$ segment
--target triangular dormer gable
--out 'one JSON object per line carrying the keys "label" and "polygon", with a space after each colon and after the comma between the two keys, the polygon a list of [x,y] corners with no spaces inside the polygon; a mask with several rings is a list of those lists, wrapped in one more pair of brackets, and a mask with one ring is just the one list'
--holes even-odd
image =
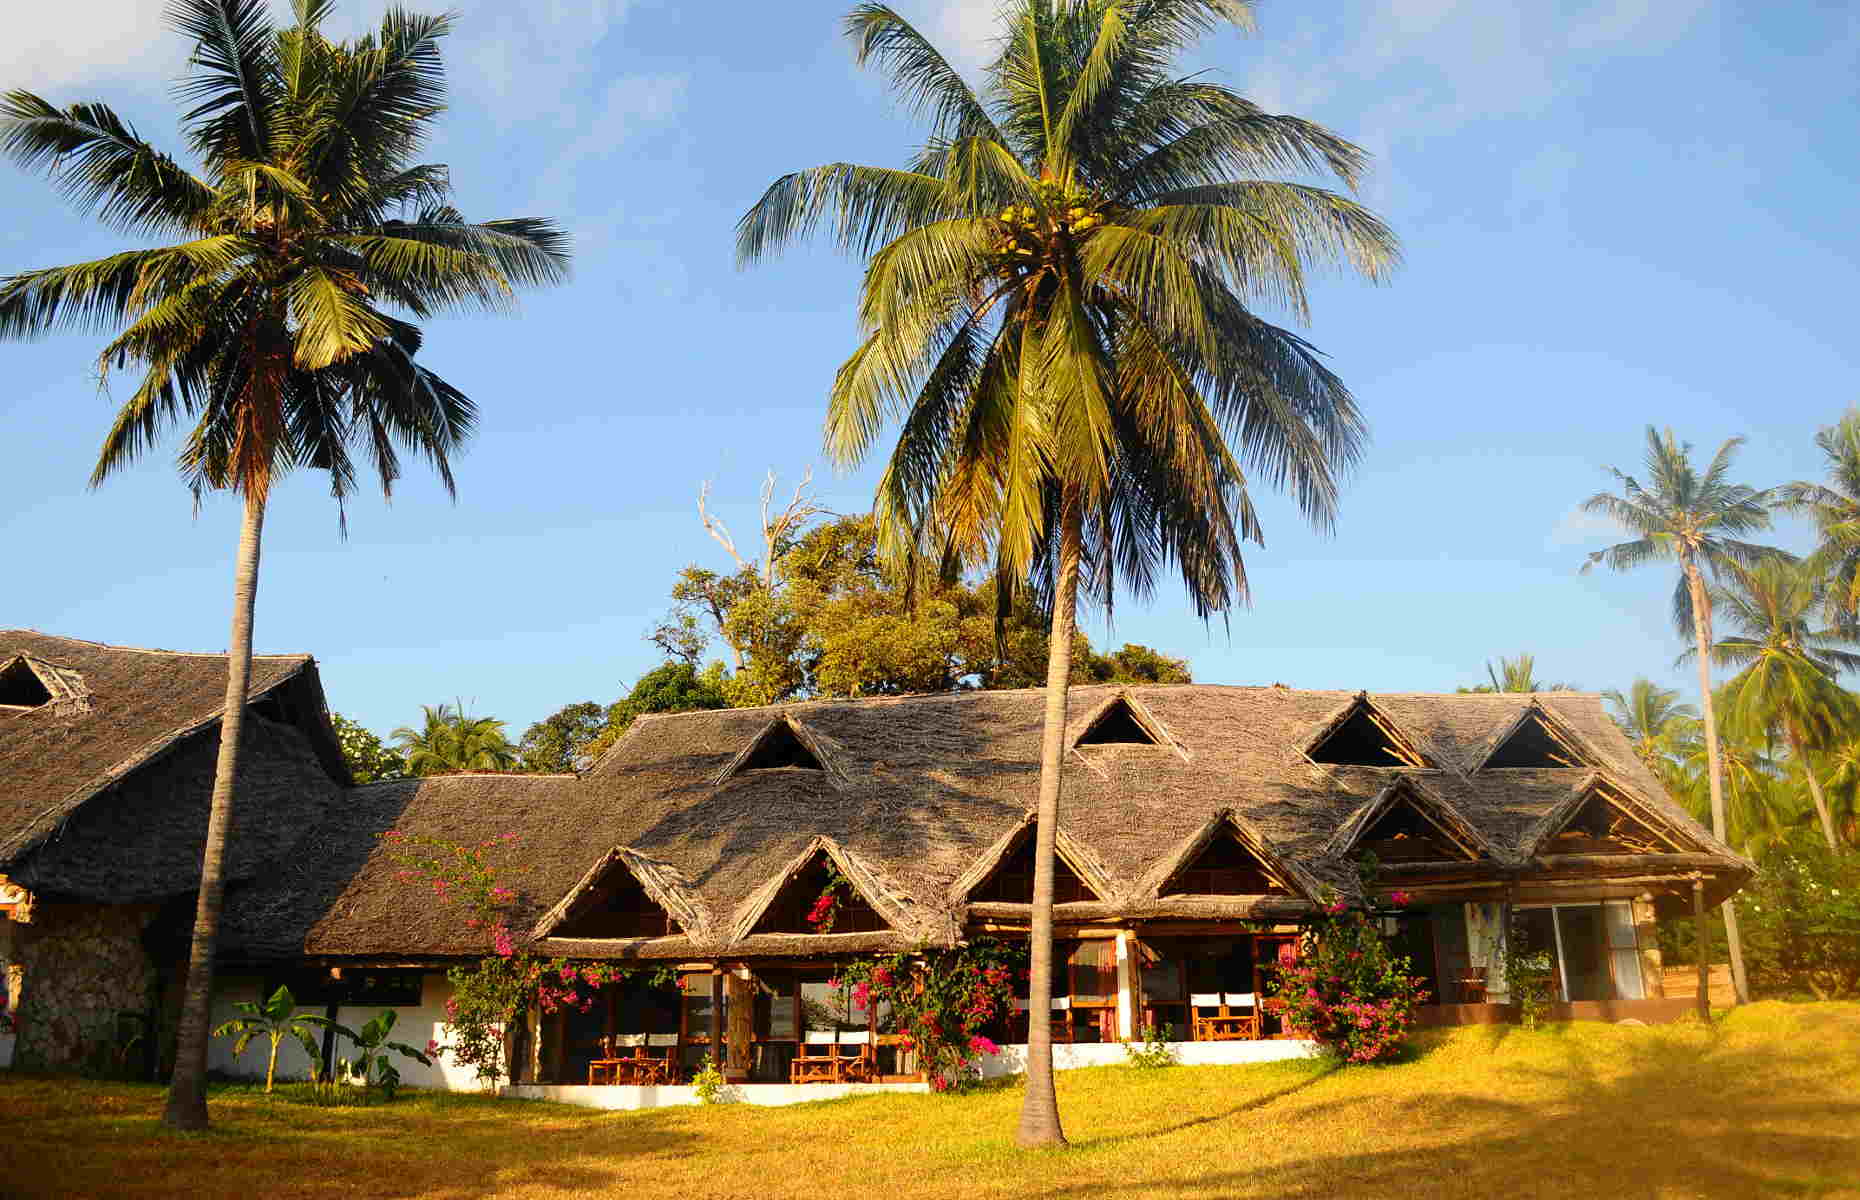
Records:
{"label": "triangular dormer gable", "polygon": [[1359,692],[1349,703],[1325,721],[1303,747],[1303,754],[1319,767],[1358,766],[1433,769],[1439,764],[1364,692]]}
{"label": "triangular dormer gable", "polygon": [[1540,703],[1532,701],[1513,721],[1491,740],[1476,761],[1476,770],[1499,769],[1548,769],[1597,768],[1600,762],[1573,730]]}
{"label": "triangular dormer gable", "polygon": [[1119,692],[1090,713],[1069,732],[1067,744],[1069,750],[1084,751],[1122,747],[1157,747],[1171,750],[1184,759],[1190,756],[1149,708],[1128,693]]}
{"label": "triangular dormer gable", "polygon": [[[951,898],[958,903],[1031,903],[1032,873],[1036,831],[1031,814],[996,841],[984,855],[951,886]],[[1112,893],[1108,878],[1093,856],[1063,829],[1055,830],[1055,903],[1106,901]]]}
{"label": "triangular dormer gable", "polygon": [[[736,941],[757,934],[793,934],[903,932],[911,925],[906,900],[869,866],[829,838],[819,837],[753,894],[740,908],[731,934]],[[830,929],[824,930],[808,917],[831,883],[840,900]]]}
{"label": "triangular dormer gable", "polygon": [[17,653],[0,662],[0,711],[24,712],[51,705],[60,710],[88,711],[90,694],[78,672],[57,667],[25,653]]}
{"label": "triangular dormer gable", "polygon": [[1152,898],[1185,895],[1283,895],[1312,900],[1321,889],[1315,880],[1278,853],[1251,824],[1232,811],[1222,811],[1150,873],[1147,891]]}
{"label": "triangular dormer gable", "polygon": [[752,777],[763,772],[809,772],[837,785],[842,778],[820,738],[792,715],[784,713],[764,726],[714,777],[714,783],[720,785],[738,778]]}
{"label": "triangular dormer gable", "polygon": [[1522,852],[1526,858],[1568,855],[1628,855],[1708,852],[1709,848],[1679,825],[1600,772],[1592,774],[1538,823],[1527,836]]}
{"label": "triangular dormer gable", "polygon": [[556,905],[538,921],[531,936],[584,939],[619,939],[670,936],[682,933],[700,937],[709,923],[701,902],[676,869],[628,847],[617,847],[597,861]]}
{"label": "triangular dormer gable", "polygon": [[1447,862],[1474,861],[1491,857],[1490,845],[1479,831],[1429,788],[1415,780],[1401,778],[1356,811],[1338,831],[1327,848],[1329,854],[1353,859],[1372,853],[1379,862]]}

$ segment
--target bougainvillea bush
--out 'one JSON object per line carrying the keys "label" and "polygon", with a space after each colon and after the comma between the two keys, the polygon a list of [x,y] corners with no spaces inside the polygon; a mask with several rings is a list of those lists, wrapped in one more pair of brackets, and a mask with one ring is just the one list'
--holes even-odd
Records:
{"label": "bougainvillea bush", "polygon": [[429,1055],[445,1054],[460,1065],[470,1066],[481,1085],[491,1089],[509,1073],[506,1052],[508,1030],[534,1005],[547,1015],[568,1006],[587,1013],[602,986],[625,979],[631,971],[603,963],[578,963],[562,958],[543,960],[522,947],[508,926],[508,911],[515,898],[514,891],[498,882],[505,856],[513,852],[519,839],[513,832],[469,846],[390,830],[384,834],[392,859],[401,864],[400,881],[410,886],[424,886],[433,897],[458,913],[466,929],[488,941],[490,952],[475,965],[453,967],[446,973],[454,991],[446,1004],[445,1045],[433,1039],[426,1048]]}
{"label": "bougainvillea bush", "polygon": [[852,1011],[866,1013],[876,1006],[889,1006],[902,1052],[915,1052],[933,1090],[962,1089],[980,1078],[976,1065],[981,1056],[996,1053],[1000,1047],[980,1032],[990,1023],[1007,1015],[1013,1003],[1015,982],[1023,973],[1026,950],[982,938],[954,949],[919,952],[848,965],[835,985],[849,987]]}
{"label": "bougainvillea bush", "polygon": [[[1392,954],[1373,914],[1334,896],[1326,896],[1319,918],[1303,931],[1296,962],[1281,966],[1274,976],[1265,1008],[1281,1018],[1288,1030],[1311,1039],[1349,1063],[1386,1061],[1399,1051],[1412,1026],[1417,1006],[1428,997],[1421,980],[1411,974],[1408,958]],[[1406,905],[1406,895],[1396,891],[1393,898],[1397,908]]]}

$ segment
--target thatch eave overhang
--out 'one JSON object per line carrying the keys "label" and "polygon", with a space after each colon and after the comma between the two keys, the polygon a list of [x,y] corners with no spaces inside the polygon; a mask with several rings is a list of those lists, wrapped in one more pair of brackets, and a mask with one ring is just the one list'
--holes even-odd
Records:
{"label": "thatch eave overhang", "polygon": [[668,913],[688,937],[702,941],[712,937],[710,913],[702,898],[674,865],[623,845],[614,848],[595,862],[569,891],[537,921],[531,932],[532,939],[548,938],[571,917],[582,898],[589,894],[611,870],[625,870],[639,883],[650,899]]}

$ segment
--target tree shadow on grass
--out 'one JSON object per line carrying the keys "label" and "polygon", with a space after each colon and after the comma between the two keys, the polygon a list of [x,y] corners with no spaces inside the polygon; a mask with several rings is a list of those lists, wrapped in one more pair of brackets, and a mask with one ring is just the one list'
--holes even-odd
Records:
{"label": "tree shadow on grass", "polygon": [[[1831,1048],[1811,1038],[1741,1050],[1716,1037],[1705,1043],[1668,1039],[1615,1042],[1604,1059],[1577,1037],[1553,1042],[1553,1061],[1497,1067],[1495,1081],[1470,1092],[1429,1094],[1423,1087],[1399,1106],[1397,1148],[1292,1155],[1237,1169],[1064,1185],[1040,1194],[1052,1197],[1168,1195],[1246,1196],[1251,1200],[1298,1196],[1486,1195],[1663,1197],[1850,1194],[1860,1187],[1860,1100],[1826,1061]],[[1272,1116],[1295,1136],[1304,1125],[1313,1141],[1368,1130],[1379,1143],[1390,1141],[1390,1098],[1386,1093],[1335,1100],[1294,1095],[1326,1078],[1321,1076],[1219,1116],[1151,1132],[1149,1138],[1282,1104]]]}
{"label": "tree shadow on grass", "polygon": [[1159,1138],[1188,1129],[1227,1120],[1268,1106],[1312,1087],[1339,1069],[1342,1065],[1338,1059],[1327,1059],[1317,1072],[1299,1081],[1252,1098],[1221,1112],[1206,1114],[1157,1128],[1098,1138],[1081,1140],[1071,1144],[1077,1148],[1106,1147]]}

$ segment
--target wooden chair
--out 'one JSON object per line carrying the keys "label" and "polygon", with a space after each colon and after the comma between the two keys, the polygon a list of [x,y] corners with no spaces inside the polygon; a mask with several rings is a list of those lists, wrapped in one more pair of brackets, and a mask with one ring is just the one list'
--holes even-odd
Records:
{"label": "wooden chair", "polygon": [[622,1077],[631,1061],[630,1057],[623,1057],[620,1052],[622,1047],[643,1045],[644,1035],[624,1035],[604,1035],[599,1038],[599,1051],[596,1058],[590,1062],[588,1072],[588,1086],[609,1085],[625,1081]]}
{"label": "wooden chair", "polygon": [[836,1081],[846,1083],[871,1082],[876,1076],[876,1056],[869,1032],[840,1032],[836,1048]]}
{"label": "wooden chair", "polygon": [[839,1058],[837,1048],[838,1034],[833,1031],[808,1030],[804,1032],[801,1042],[797,1045],[796,1054],[790,1065],[790,1081],[794,1084],[837,1082]]}
{"label": "wooden chair", "polygon": [[678,1075],[678,1035],[674,1033],[648,1034],[644,1045],[639,1052],[636,1082],[645,1085],[659,1084],[666,1085],[674,1083]]}
{"label": "wooden chair", "polygon": [[1481,1004],[1486,1002],[1488,985],[1486,970],[1481,967],[1472,967],[1468,966],[1458,971],[1453,981],[1456,995],[1456,1002],[1464,1004]]}
{"label": "wooden chair", "polygon": [[1256,993],[1200,993],[1191,995],[1191,1010],[1193,1014],[1195,1041],[1256,1040],[1260,1038],[1260,1021]]}

